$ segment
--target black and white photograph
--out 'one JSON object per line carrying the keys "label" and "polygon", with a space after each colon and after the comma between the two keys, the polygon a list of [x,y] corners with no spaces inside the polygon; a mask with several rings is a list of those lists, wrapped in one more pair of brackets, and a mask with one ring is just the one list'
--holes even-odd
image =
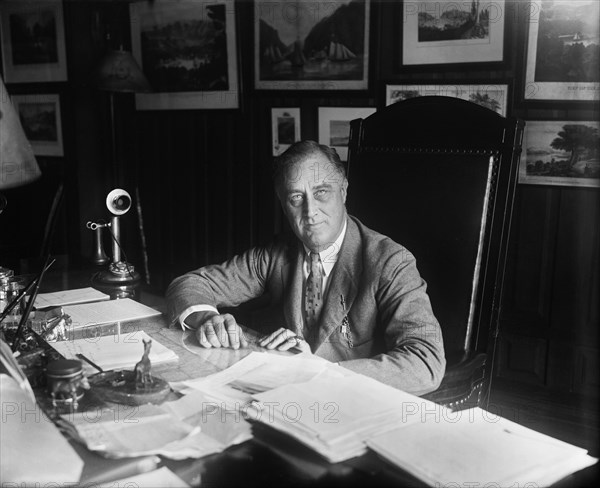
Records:
{"label": "black and white photograph", "polygon": [[213,3],[184,0],[176,2],[169,0],[157,0],[151,3],[139,2],[131,3],[133,53],[152,87],[153,93],[136,93],[137,108],[141,110],[174,109],[217,109],[238,107],[239,87],[237,65],[237,49],[233,0],[225,0]]}
{"label": "black and white photograph", "polygon": [[600,123],[591,121],[527,121],[524,137],[524,156],[521,161],[519,182],[532,184],[574,186],[589,187],[600,187]]}
{"label": "black and white photograph", "polygon": [[[112,487],[235,488],[423,487],[446,488],[572,488],[596,486],[600,475],[600,140],[599,57],[600,0],[0,0],[0,408],[0,488]],[[69,76],[61,78],[42,75],[56,60]],[[20,66],[39,68],[17,77]]]}
{"label": "black and white photograph", "polygon": [[346,0],[335,2],[300,2],[296,0],[285,0],[278,2],[255,0],[255,87],[259,89],[273,89],[286,90],[309,89],[331,90],[344,89],[366,89],[368,85],[369,22],[370,0]]}
{"label": "black and white photograph", "polygon": [[272,118],[273,156],[277,156],[286,150],[295,142],[299,141],[301,137],[300,112],[300,108],[282,108],[278,107],[271,110]]}
{"label": "black and white photograph", "polygon": [[403,34],[402,65],[418,65],[450,63],[503,62],[504,32],[506,17],[504,0],[473,0],[456,2],[451,0],[425,1],[416,1],[411,0],[403,2]]}
{"label": "black and white photograph", "polygon": [[365,118],[376,112],[376,108],[372,107],[319,107],[318,111],[319,131],[319,142],[336,149],[342,161],[347,159],[349,137],[350,135],[350,121],[359,118]]}
{"label": "black and white photograph", "polygon": [[524,98],[534,100],[562,100],[575,101],[600,99],[600,28],[598,20],[600,16],[600,2],[593,0],[557,0],[552,2],[536,0],[531,5],[532,18],[529,27],[526,73],[526,83],[524,89]]}
{"label": "black and white photograph", "polygon": [[62,125],[59,95],[51,94],[41,94],[39,95],[16,95],[12,97],[13,103],[17,112],[26,136],[32,147],[35,155],[43,156],[63,156],[64,151],[63,148]]}
{"label": "black and white photograph", "polygon": [[423,85],[386,85],[386,105],[388,105],[411,98],[422,96],[446,96],[460,98],[477,104],[496,112],[505,117],[508,103],[508,85],[503,84],[497,85],[462,85],[458,84],[454,85]]}
{"label": "black and white photograph", "polygon": [[2,29],[2,54],[5,82],[9,83],[26,82],[51,82],[67,80],[67,70],[64,25],[62,0],[47,0],[49,1],[26,2],[8,1],[0,3],[0,13]]}

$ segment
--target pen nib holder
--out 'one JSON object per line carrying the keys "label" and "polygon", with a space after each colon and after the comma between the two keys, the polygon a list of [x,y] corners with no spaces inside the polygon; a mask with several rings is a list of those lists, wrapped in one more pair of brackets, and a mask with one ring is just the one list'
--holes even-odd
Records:
{"label": "pen nib holder", "polygon": [[151,381],[140,387],[136,379],[136,372],[127,370],[117,371],[113,370],[95,374],[89,377],[88,381],[94,394],[104,401],[109,402],[128,405],[158,404],[165,400],[165,399],[170,392],[170,388],[167,382],[154,376],[150,376]]}

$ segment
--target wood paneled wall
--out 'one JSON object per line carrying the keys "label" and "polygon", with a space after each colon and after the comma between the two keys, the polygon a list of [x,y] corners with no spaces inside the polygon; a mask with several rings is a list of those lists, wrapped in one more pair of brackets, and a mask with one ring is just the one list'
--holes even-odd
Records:
{"label": "wood paneled wall", "polygon": [[[123,183],[132,194],[139,193],[143,217],[151,285],[162,292],[173,277],[187,270],[219,260],[265,240],[284,225],[270,182],[272,107],[301,107],[302,138],[318,138],[318,106],[384,106],[385,83],[509,83],[508,114],[528,120],[598,120],[598,103],[524,102],[523,81],[529,9],[526,2],[511,0],[506,2],[506,41],[504,62],[489,67],[476,64],[410,67],[401,66],[401,35],[403,22],[400,1],[372,1],[370,36],[370,83],[368,91],[270,92],[253,90],[253,55],[254,9],[251,0],[236,1],[241,87],[239,110],[135,111],[132,95],[118,95],[119,160],[124,170]],[[591,391],[599,382],[592,372],[597,359],[598,306],[599,194],[598,189],[518,185],[500,338],[497,373],[510,378],[580,391]],[[62,237],[57,251],[85,257],[92,252],[92,233],[84,228],[87,220],[108,218],[103,199],[114,184],[110,180],[111,158],[107,95],[94,89],[91,73],[106,49],[130,44],[128,1],[64,1],[69,77],[68,83],[8,86],[11,93],[61,93],[66,157],[50,159],[47,164],[68,176]],[[144,267],[136,208],[123,218],[125,247],[130,261],[143,272]]]}

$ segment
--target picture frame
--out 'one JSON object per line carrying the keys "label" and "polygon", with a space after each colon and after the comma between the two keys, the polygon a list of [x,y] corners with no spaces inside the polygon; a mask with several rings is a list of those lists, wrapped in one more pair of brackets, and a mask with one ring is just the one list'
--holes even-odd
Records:
{"label": "picture frame", "polygon": [[[236,34],[235,0],[217,0],[213,2],[200,2],[193,0],[156,0],[152,2],[135,2],[130,5],[132,48],[134,57],[139,64],[153,89],[152,93],[135,93],[136,108],[140,110],[234,109],[239,107],[238,53]],[[173,31],[186,30],[186,35],[173,36]]]}
{"label": "picture frame", "polygon": [[318,114],[319,143],[324,144],[333,148],[337,151],[342,161],[347,161],[348,146],[350,131],[350,121],[359,118],[365,118],[376,112],[376,107],[318,107]]}
{"label": "picture frame", "polygon": [[283,0],[276,2],[265,0],[255,0],[254,58],[255,89],[278,90],[368,90],[370,0],[355,2],[351,0],[340,0],[336,2],[299,2],[295,0]]}
{"label": "picture frame", "polygon": [[458,98],[476,103],[489,109],[494,111],[503,116],[507,115],[509,92],[509,84],[447,84],[443,85],[423,84],[388,84],[386,87],[386,97],[385,104],[386,106],[399,101],[419,96],[446,96]]}
{"label": "picture frame", "polygon": [[272,127],[272,138],[273,156],[278,156],[290,147],[294,142],[300,141],[301,137],[300,114],[300,108],[285,108],[275,107],[271,109]]}
{"label": "picture frame", "polygon": [[[10,83],[58,82],[67,80],[67,67],[64,22],[62,0],[52,0],[29,2],[14,1],[0,2],[2,54],[4,81]],[[32,28],[35,24],[37,33],[34,37]]]}
{"label": "picture frame", "polygon": [[470,1],[458,2],[450,0],[404,0],[402,10],[402,66],[466,63],[479,63],[502,62],[504,58],[505,21],[506,17],[505,0],[494,0],[487,2],[475,2],[478,7],[476,15],[471,11],[475,3]]}
{"label": "picture frame", "polygon": [[60,106],[60,96],[56,94],[37,94],[33,95],[15,95],[11,97],[15,110],[18,115],[26,136],[36,156],[53,156],[60,157],[64,156],[61,113]]}
{"label": "picture frame", "polygon": [[523,140],[523,149],[519,169],[519,177],[518,182],[522,184],[551,185],[600,188],[600,168],[598,136],[600,129],[600,121],[568,121],[544,120],[526,122]]}
{"label": "picture frame", "polygon": [[598,25],[598,19],[600,15],[600,4],[594,0],[542,2],[538,0],[532,0],[530,6],[530,18],[528,24],[527,54],[525,58],[525,79],[523,95],[524,100],[596,101],[600,99],[600,68],[597,55],[592,54],[598,50],[600,29]]}

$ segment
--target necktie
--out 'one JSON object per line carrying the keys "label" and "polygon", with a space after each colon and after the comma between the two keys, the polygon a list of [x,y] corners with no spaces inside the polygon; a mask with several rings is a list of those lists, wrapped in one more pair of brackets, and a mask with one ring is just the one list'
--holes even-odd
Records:
{"label": "necktie", "polygon": [[[310,252],[310,271],[306,282],[305,301],[305,315],[307,331],[315,333],[315,330],[323,304],[323,275],[322,266],[319,254]],[[305,337],[309,336],[307,333]]]}

